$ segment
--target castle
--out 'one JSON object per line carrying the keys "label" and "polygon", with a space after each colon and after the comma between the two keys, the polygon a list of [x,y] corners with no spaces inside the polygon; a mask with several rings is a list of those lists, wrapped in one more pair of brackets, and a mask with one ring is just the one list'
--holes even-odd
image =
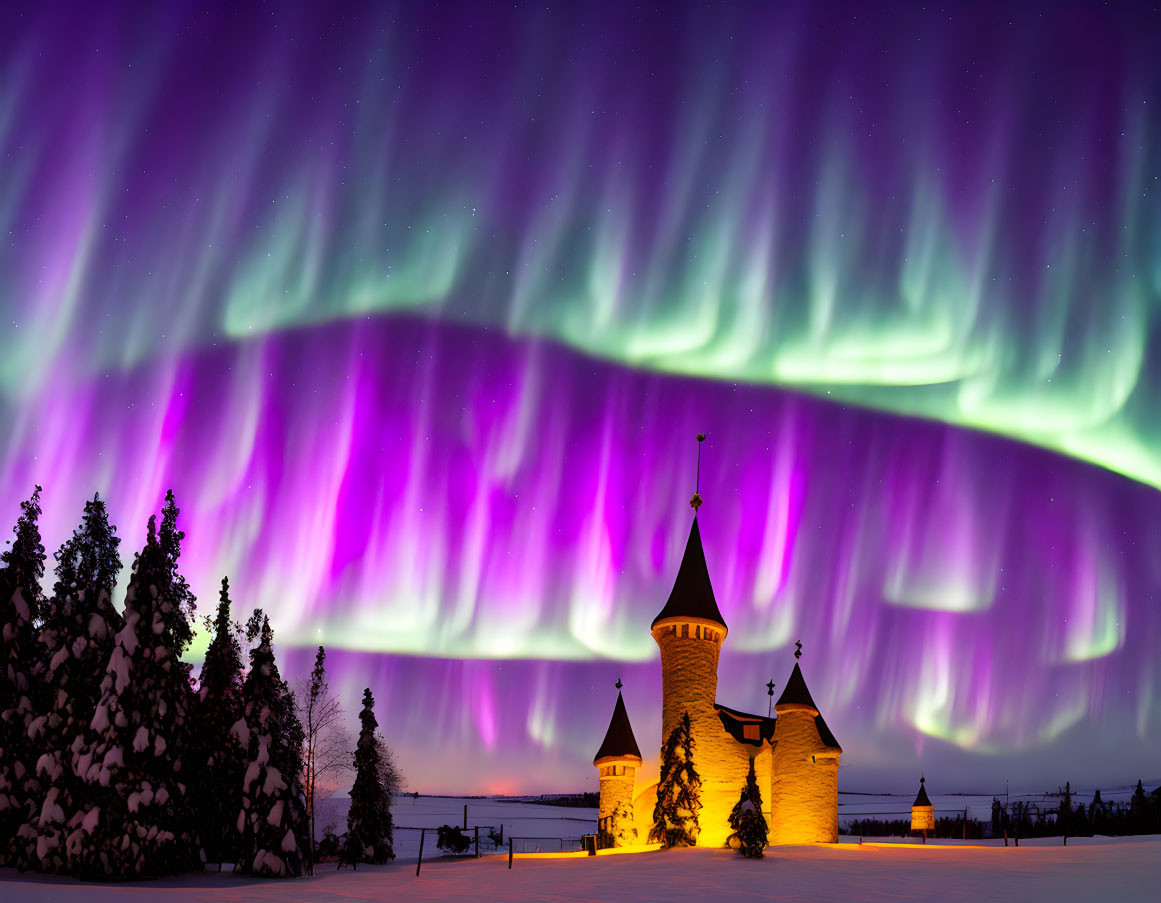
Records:
{"label": "castle", "polygon": [[[688,712],[694,744],[693,761],[701,781],[698,846],[722,846],[731,832],[727,821],[746,781],[751,758],[754,764],[772,844],[837,843],[837,774],[842,751],[810,695],[797,660],[771,718],[735,710],[717,702],[717,664],[728,630],[717,605],[707,569],[696,513],[700,498],[694,495],[695,514],[678,574],[665,606],[652,622],[652,635],[661,650],[663,699],[661,737],[663,743]],[[636,791],[636,773],[643,763],[620,691],[611,722],[593,763],[599,770],[599,817],[601,832],[612,836],[614,845],[647,842],[656,796],[656,783]],[[636,840],[612,832],[615,824],[623,826],[626,818],[636,829]]]}

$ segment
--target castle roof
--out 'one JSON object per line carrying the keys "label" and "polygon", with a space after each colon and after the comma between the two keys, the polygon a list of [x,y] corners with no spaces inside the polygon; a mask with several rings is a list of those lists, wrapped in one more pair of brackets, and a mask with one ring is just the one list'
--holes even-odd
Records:
{"label": "castle roof", "polygon": [[815,717],[815,723],[820,739],[824,746],[841,752],[842,748],[827,725],[821,714]]}
{"label": "castle roof", "polygon": [[785,688],[775,705],[776,711],[779,707],[786,706],[805,707],[813,710],[817,715],[819,711],[807,687],[798,663],[796,662]]}
{"label": "castle roof", "polygon": [[926,793],[924,785],[925,779],[921,777],[921,785],[912,807],[932,807],[933,804],[930,801]]}
{"label": "castle roof", "polygon": [[697,518],[695,517],[692,523],[684,554],[671,592],[665,606],[652,622],[653,626],[666,618],[698,618],[715,622],[727,627],[718,608],[708,573]]}
{"label": "castle roof", "polygon": [[[743,712],[715,703],[715,710],[725,729],[736,741],[759,747],[763,742],[772,740],[775,732],[776,720],[768,717]],[[746,738],[744,729],[748,725],[758,727],[758,738]]]}
{"label": "castle roof", "polygon": [[605,757],[618,757],[633,756],[640,760],[642,758],[630,724],[622,694],[619,692],[610,724],[604,739],[594,759],[594,764]]}

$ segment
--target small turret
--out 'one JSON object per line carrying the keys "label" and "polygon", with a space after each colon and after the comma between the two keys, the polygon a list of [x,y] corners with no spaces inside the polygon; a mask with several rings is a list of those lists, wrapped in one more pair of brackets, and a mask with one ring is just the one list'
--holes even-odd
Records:
{"label": "small turret", "polygon": [[797,643],[794,667],[783,692],[773,707],[777,715],[774,736],[773,771],[771,783],[771,844],[837,843],[837,774],[842,750],[826,724],[809,691],[797,660],[801,655],[801,643]]}
{"label": "small turret", "polygon": [[921,775],[920,788],[912,806],[911,825],[911,831],[923,831],[925,843],[927,831],[934,830],[934,806],[930,801],[925,789],[925,778]]}
{"label": "small turret", "polygon": [[623,685],[619,679],[616,684],[619,693],[610,723],[604,739],[594,758],[594,764],[599,770],[599,805],[598,820],[600,845],[604,847],[629,845],[636,841],[632,800],[636,772],[643,762],[620,691]]}

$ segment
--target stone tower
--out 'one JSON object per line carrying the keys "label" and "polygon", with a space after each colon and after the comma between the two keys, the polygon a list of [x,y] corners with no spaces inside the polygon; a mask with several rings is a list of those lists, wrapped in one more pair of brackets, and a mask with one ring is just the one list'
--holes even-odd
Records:
{"label": "stone tower", "polygon": [[934,808],[926,793],[925,786],[925,778],[921,776],[920,788],[913,804],[910,827],[912,831],[923,831],[925,841],[927,831],[934,830],[935,825],[934,818]]}
{"label": "stone tower", "polygon": [[634,824],[633,795],[636,773],[643,761],[634,736],[620,689],[622,684],[617,681],[618,696],[608,730],[593,762],[599,771],[599,809],[598,818],[599,832],[607,845],[616,846],[628,845],[636,841]]}
{"label": "stone tower", "polygon": [[715,705],[719,654],[728,630],[716,603],[706,564],[698,521],[695,514],[674,586],[663,609],[652,622],[652,634],[661,651],[663,704],[661,741],[663,746],[685,713],[689,713],[694,744],[693,761],[702,783],[699,845],[721,846],[729,832],[726,820],[748,772],[748,758],[738,750],[735,740],[724,730]]}
{"label": "stone tower", "polygon": [[774,707],[777,715],[774,741],[771,798],[772,844],[835,843],[838,836],[837,807],[837,774],[842,750],[828,728],[812,698],[796,661],[784,691]]}

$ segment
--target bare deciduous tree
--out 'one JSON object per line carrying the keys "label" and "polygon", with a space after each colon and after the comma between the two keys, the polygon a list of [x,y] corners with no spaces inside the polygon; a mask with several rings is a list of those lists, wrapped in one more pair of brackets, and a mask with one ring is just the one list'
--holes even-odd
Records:
{"label": "bare deciduous tree", "polygon": [[344,711],[338,699],[330,693],[325,666],[325,648],[320,645],[309,681],[302,682],[297,696],[300,720],[305,734],[305,745],[303,759],[303,786],[306,798],[310,840],[308,862],[308,873],[313,875],[316,805],[320,782],[330,775],[336,775],[351,768],[351,740],[343,719]]}

